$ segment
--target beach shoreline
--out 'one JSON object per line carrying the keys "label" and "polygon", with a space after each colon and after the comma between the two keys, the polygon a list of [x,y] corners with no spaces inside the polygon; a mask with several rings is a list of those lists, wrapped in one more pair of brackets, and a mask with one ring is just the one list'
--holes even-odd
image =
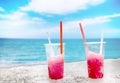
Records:
{"label": "beach shoreline", "polygon": [[24,65],[9,67],[0,68],[0,83],[120,83],[120,58],[118,59],[105,59],[104,62],[104,78],[100,79],[92,79],[88,78],[87,73],[87,65],[86,61],[71,62],[65,63],[64,72],[64,78],[60,80],[50,80],[48,76],[47,67],[48,69],[47,64],[36,64],[28,65]]}

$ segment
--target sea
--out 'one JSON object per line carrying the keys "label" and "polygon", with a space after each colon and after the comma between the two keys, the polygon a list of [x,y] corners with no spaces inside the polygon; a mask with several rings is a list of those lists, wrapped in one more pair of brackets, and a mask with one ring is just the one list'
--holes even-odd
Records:
{"label": "sea", "polygon": [[[25,64],[34,63],[47,62],[47,58],[46,54],[45,45],[46,43],[47,45],[48,41],[47,39],[10,39],[0,38],[0,65],[7,64],[7,65],[12,64]],[[64,44],[65,42],[64,56],[65,62],[84,61],[86,60],[86,56],[84,44],[82,39],[63,39]],[[107,59],[115,59],[120,58],[120,39],[110,38],[112,39],[104,39],[105,45],[104,54],[104,58]],[[99,43],[100,39],[90,39],[86,40],[89,42],[98,41]],[[54,43],[59,43],[59,39],[51,39],[51,42]]]}

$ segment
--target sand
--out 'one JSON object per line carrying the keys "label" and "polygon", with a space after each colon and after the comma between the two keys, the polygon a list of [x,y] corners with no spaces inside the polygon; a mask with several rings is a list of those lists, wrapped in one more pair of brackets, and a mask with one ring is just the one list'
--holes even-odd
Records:
{"label": "sand", "polygon": [[120,83],[120,59],[106,59],[104,65],[104,78],[100,79],[92,79],[88,78],[87,73],[86,61],[74,62],[69,63],[65,63],[65,69],[64,78],[59,80],[51,80],[48,78],[47,65],[48,64],[28,65],[20,66],[5,68],[0,68],[0,83]]}

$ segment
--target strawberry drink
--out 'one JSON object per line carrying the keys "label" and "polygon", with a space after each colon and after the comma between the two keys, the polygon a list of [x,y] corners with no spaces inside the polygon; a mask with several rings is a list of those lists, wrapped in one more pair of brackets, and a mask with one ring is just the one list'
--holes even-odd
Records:
{"label": "strawberry drink", "polygon": [[49,78],[57,80],[55,79],[59,79],[63,78],[64,66],[64,60],[63,56],[59,56],[61,55],[54,57],[53,57],[48,60],[48,66]]}
{"label": "strawberry drink", "polygon": [[103,62],[104,58],[102,54],[98,54],[91,51],[89,51],[87,57],[88,71],[89,78],[97,79],[98,78],[102,78],[103,76]]}

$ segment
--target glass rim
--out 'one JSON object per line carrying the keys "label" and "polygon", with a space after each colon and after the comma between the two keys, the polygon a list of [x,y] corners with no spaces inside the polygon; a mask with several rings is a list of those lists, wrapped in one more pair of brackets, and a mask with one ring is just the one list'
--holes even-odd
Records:
{"label": "glass rim", "polygon": [[107,42],[87,42],[87,44],[102,44],[100,43],[104,44]]}
{"label": "glass rim", "polygon": [[[52,44],[46,43],[48,44],[44,44],[45,46],[50,45],[60,45],[60,43],[50,43]],[[62,44],[65,45],[65,43]]]}

